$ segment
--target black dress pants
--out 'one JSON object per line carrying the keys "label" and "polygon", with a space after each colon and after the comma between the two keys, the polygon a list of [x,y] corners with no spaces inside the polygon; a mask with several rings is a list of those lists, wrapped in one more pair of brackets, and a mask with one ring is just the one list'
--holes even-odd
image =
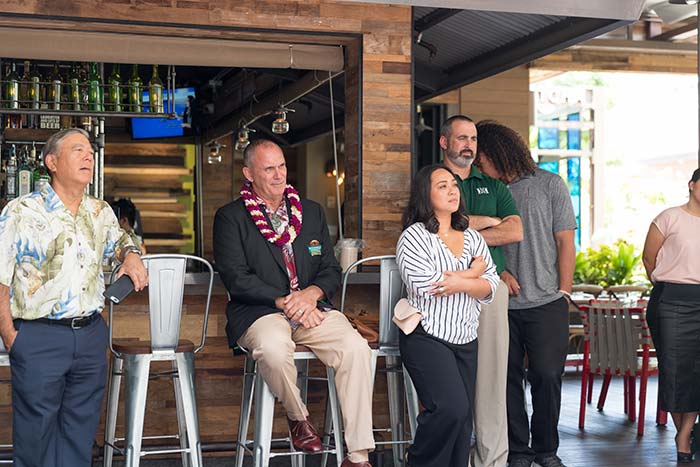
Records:
{"label": "black dress pants", "polygon": [[409,449],[409,463],[411,467],[467,467],[469,462],[469,452],[471,437],[477,361],[477,340],[462,345],[452,344],[429,335],[419,324],[414,332],[407,336],[400,332],[400,350],[402,360],[415,386],[419,399],[425,410],[418,415],[418,425],[413,444]]}
{"label": "black dress pants", "polygon": [[10,352],[12,382],[14,465],[18,467],[88,467],[92,465],[92,448],[100,418],[107,373],[106,349],[108,340],[108,329],[103,319],[100,317],[84,327],[76,330],[64,325],[15,320],[18,333]]}
{"label": "black dress pants", "polygon": [[[508,363],[507,400],[509,447],[509,459],[524,457],[532,459],[556,454],[559,445],[558,424],[560,414],[562,374],[567,354],[569,317],[568,302],[564,297],[536,308],[509,310],[510,342]],[[527,354],[527,377],[530,384],[533,410],[531,423],[528,422],[524,389],[525,375],[524,358]]]}

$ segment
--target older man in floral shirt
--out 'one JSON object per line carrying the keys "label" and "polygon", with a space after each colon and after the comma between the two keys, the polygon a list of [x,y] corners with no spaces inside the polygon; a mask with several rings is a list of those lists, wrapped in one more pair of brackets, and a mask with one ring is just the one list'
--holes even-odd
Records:
{"label": "older man in floral shirt", "polygon": [[0,336],[9,349],[12,375],[14,466],[90,466],[92,444],[99,421],[106,378],[106,350],[108,331],[100,313],[104,306],[104,279],[101,266],[104,258],[114,257],[123,262],[121,273],[130,276],[138,291],[147,285],[147,275],[138,250],[125,232],[121,230],[111,208],[107,203],[85,194],[85,189],[92,179],[94,165],[93,150],[86,132],[78,128],[59,131],[47,141],[44,151],[45,163],[52,176],[51,184],[10,202],[0,216]]}

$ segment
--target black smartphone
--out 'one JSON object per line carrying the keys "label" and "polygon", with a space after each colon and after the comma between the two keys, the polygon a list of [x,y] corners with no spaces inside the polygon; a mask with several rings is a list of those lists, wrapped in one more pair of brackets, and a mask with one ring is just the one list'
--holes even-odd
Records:
{"label": "black smartphone", "polygon": [[134,285],[130,277],[126,275],[122,275],[121,277],[111,284],[109,286],[105,291],[105,297],[114,303],[118,304],[126,298],[134,289]]}

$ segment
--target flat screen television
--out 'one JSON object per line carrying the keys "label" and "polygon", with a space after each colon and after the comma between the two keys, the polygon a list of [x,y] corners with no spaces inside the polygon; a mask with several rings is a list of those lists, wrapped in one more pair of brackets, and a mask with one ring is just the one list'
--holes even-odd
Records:
{"label": "flat screen television", "polygon": [[[187,102],[189,96],[195,96],[195,88],[179,88],[174,91],[175,112],[178,117],[174,119],[160,118],[141,118],[135,117],[131,119],[132,135],[132,139],[146,139],[153,138],[174,137],[183,135],[182,118]],[[149,104],[149,92],[143,91],[143,102],[144,110],[148,112]],[[167,110],[168,104],[168,94],[164,92],[163,97],[164,105]]]}

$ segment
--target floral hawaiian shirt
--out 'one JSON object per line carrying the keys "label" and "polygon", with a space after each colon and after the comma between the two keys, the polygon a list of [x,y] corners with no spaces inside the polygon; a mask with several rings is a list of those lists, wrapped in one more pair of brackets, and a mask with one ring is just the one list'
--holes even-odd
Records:
{"label": "floral hawaiian shirt", "polygon": [[72,214],[64,205],[51,186],[47,185],[39,190],[11,201],[0,214],[0,283],[10,288],[10,302],[12,317],[30,320],[44,317],[52,319],[71,318],[90,314],[95,311],[101,311],[104,306],[104,278],[102,270],[103,261],[120,258],[122,249],[134,245],[128,234],[121,229],[109,203],[84,194],[76,216]]}

